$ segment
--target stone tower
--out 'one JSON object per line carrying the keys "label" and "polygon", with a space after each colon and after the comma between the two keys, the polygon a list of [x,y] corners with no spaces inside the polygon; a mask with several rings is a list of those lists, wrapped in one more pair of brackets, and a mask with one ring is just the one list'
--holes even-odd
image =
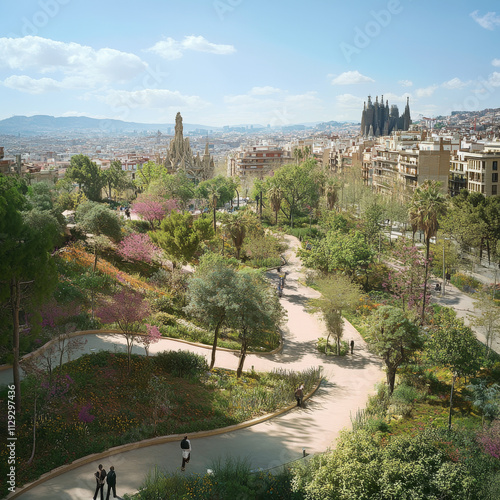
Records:
{"label": "stone tower", "polygon": [[375,103],[372,103],[371,96],[368,96],[368,101],[364,103],[364,107],[361,120],[361,134],[366,137],[373,136],[389,135],[393,130],[408,130],[411,123],[409,101],[408,97],[404,114],[399,117],[399,111],[396,105],[390,105],[387,99],[384,105],[383,95],[380,102],[377,95]]}
{"label": "stone tower", "polygon": [[176,116],[175,125],[175,136],[171,141],[165,158],[163,162],[169,173],[174,173],[180,170],[185,171],[186,175],[197,183],[213,177],[214,167],[214,162],[209,153],[209,147],[207,142],[204,155],[201,159],[199,153],[194,157],[190,145],[189,138],[183,138],[183,127],[181,115],[179,111]]}

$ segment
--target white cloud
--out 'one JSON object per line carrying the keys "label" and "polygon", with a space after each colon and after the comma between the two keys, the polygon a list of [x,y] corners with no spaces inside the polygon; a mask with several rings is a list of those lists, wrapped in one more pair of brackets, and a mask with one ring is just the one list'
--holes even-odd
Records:
{"label": "white cloud", "polygon": [[397,83],[404,87],[409,87],[413,86],[413,82],[409,80],[401,80]]}
{"label": "white cloud", "polygon": [[402,103],[406,105],[407,99],[409,96],[411,99],[411,95],[409,93],[405,93],[401,95],[396,94],[389,92],[388,92],[384,94],[384,101],[388,101],[390,105],[396,103]]}
{"label": "white cloud", "polygon": [[181,42],[169,37],[165,40],[159,41],[152,47],[147,50],[155,53],[167,60],[172,60],[181,58],[186,50],[190,50],[200,52],[210,53],[220,55],[229,55],[236,52],[235,46],[230,45],[216,44],[208,41],[202,36],[197,36],[191,35],[185,37]]}
{"label": "white cloud", "polygon": [[189,96],[181,94],[179,91],[172,91],[165,89],[143,89],[134,91],[118,90],[109,90],[103,95],[97,96],[98,99],[115,108],[127,108],[131,109],[138,108],[158,108],[174,106],[178,106],[198,109],[209,105],[198,96]]}
{"label": "white cloud", "polygon": [[342,108],[358,109],[361,114],[363,107],[364,99],[350,94],[342,94],[336,96],[336,100],[338,105]]}
{"label": "white cloud", "polygon": [[264,95],[269,95],[279,93],[282,91],[278,88],[277,88],[269,86],[264,86],[262,87],[254,87],[250,90],[249,94],[251,95],[255,95],[255,96],[259,95],[263,96]]}
{"label": "white cloud", "polygon": [[454,78],[444,83],[443,82],[442,87],[443,87],[450,90],[457,89],[461,89],[467,86],[468,84],[462,81],[458,78]]}
{"label": "white cloud", "polygon": [[62,83],[51,78],[34,79],[25,75],[14,75],[7,78],[3,81],[3,85],[6,87],[30,94],[41,94],[46,92],[58,90],[62,88]]}
{"label": "white cloud", "polygon": [[36,36],[27,36],[22,38],[0,38],[0,65],[11,69],[24,70],[31,69],[43,74],[54,72],[61,72],[66,75],[76,75],[85,76],[87,83],[98,81],[102,83],[129,81],[148,68],[147,64],[134,54],[106,48],[96,50],[91,47],[78,44],[61,42]]}
{"label": "white cloud", "polygon": [[337,77],[332,80],[332,85],[345,85],[367,83],[371,83],[375,81],[371,78],[361,74],[358,70],[354,71],[348,71],[343,73]]}
{"label": "white cloud", "polygon": [[420,98],[421,97],[430,97],[434,94],[435,90],[439,87],[436,85],[432,85],[430,86],[425,88],[421,88],[416,90],[416,96]]}
{"label": "white cloud", "polygon": [[490,76],[488,80],[488,84],[494,87],[500,87],[500,73],[498,72],[493,72]]}
{"label": "white cloud", "polygon": [[491,64],[496,67],[500,67],[500,59],[493,59],[492,63]]}
{"label": "white cloud", "polygon": [[477,9],[469,15],[482,27],[488,30],[494,30],[498,26],[500,26],[500,16],[495,12],[489,12],[483,16],[479,16]]}

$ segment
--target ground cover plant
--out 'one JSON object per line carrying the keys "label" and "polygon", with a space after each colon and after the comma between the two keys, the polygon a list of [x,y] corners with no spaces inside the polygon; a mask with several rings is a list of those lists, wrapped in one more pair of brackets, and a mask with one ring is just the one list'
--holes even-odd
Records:
{"label": "ground cover plant", "polygon": [[[313,369],[300,373],[282,371],[270,373],[245,373],[238,379],[233,371],[218,369],[209,371],[204,357],[184,351],[172,351],[149,357],[132,355],[129,370],[126,353],[101,352],[85,355],[52,371],[51,375],[36,370],[23,381],[24,411],[17,418],[16,425],[17,485],[22,485],[53,469],[83,456],[103,451],[107,448],[156,436],[200,431],[228,426],[268,413],[294,402],[294,391],[298,383],[305,383],[306,392],[313,387],[319,375],[318,370]],[[6,448],[0,455],[3,470],[7,465]],[[4,420],[7,405],[3,404],[0,418]],[[0,395],[0,400],[5,401],[7,393],[6,388]]]}

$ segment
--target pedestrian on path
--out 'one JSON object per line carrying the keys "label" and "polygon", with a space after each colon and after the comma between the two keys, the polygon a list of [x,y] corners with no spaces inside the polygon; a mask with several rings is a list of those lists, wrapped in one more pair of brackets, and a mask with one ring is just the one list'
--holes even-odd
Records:
{"label": "pedestrian on path", "polygon": [[351,350],[351,354],[353,354],[354,346],[354,340],[351,340],[350,345]]}
{"label": "pedestrian on path", "polygon": [[189,463],[190,459],[191,445],[190,440],[189,440],[186,435],[183,440],[181,442],[182,458],[182,462],[181,471],[184,471],[186,463]]}
{"label": "pedestrian on path", "polygon": [[103,490],[105,482],[106,474],[106,472],[101,463],[98,466],[98,470],[96,471],[94,475],[96,479],[96,488],[93,499],[96,500],[98,493],[100,489],[100,496],[101,500],[104,500]]}
{"label": "pedestrian on path", "polygon": [[111,490],[113,490],[113,498],[116,498],[116,474],[114,468],[114,466],[110,466],[110,470],[108,474],[107,475],[106,479],[108,486],[106,500],[109,500]]}
{"label": "pedestrian on path", "polygon": [[302,406],[303,398],[303,393],[304,385],[302,384],[296,389],[295,393],[295,397],[297,402],[297,406],[300,407]]}

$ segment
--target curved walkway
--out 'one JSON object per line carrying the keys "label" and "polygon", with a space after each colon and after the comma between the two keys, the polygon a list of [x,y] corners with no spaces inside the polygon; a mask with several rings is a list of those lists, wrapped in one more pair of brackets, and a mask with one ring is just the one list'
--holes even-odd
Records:
{"label": "curved walkway", "polygon": [[[382,362],[370,353],[358,332],[347,321],[343,338],[355,341],[355,353],[340,359],[322,356],[315,348],[316,339],[324,334],[324,327],[318,319],[305,310],[307,299],[318,295],[315,291],[303,285],[300,263],[295,256],[295,249],[299,244],[297,238],[287,237],[291,247],[287,254],[288,263],[285,290],[281,301],[288,313],[288,322],[284,332],[284,346],[281,352],[271,355],[248,355],[244,366],[248,371],[252,366],[258,371],[280,368],[299,370],[322,365],[325,379],[303,408],[296,408],[274,418],[247,428],[215,436],[192,439],[192,458],[185,473],[204,473],[216,461],[231,457],[246,458],[252,469],[268,469],[302,457],[303,449],[309,454],[323,452],[333,445],[341,430],[350,427],[350,416],[355,414],[357,409],[364,408],[369,394],[373,393],[375,384],[383,378]],[[61,474],[25,492],[19,491],[7,498],[35,499],[86,500],[92,497],[95,485],[93,473],[101,461],[107,471],[113,464],[117,473],[117,491],[119,495],[137,491],[147,472],[156,466],[169,471],[179,471],[181,459],[179,441],[137,449],[96,460],[91,463]],[[95,335],[90,337],[85,350],[122,348],[122,339],[118,336]],[[216,366],[236,369],[239,357],[233,352],[217,351]],[[179,342],[163,340],[151,348],[152,352],[180,348]],[[210,348],[190,346],[189,349],[210,358]]]}

